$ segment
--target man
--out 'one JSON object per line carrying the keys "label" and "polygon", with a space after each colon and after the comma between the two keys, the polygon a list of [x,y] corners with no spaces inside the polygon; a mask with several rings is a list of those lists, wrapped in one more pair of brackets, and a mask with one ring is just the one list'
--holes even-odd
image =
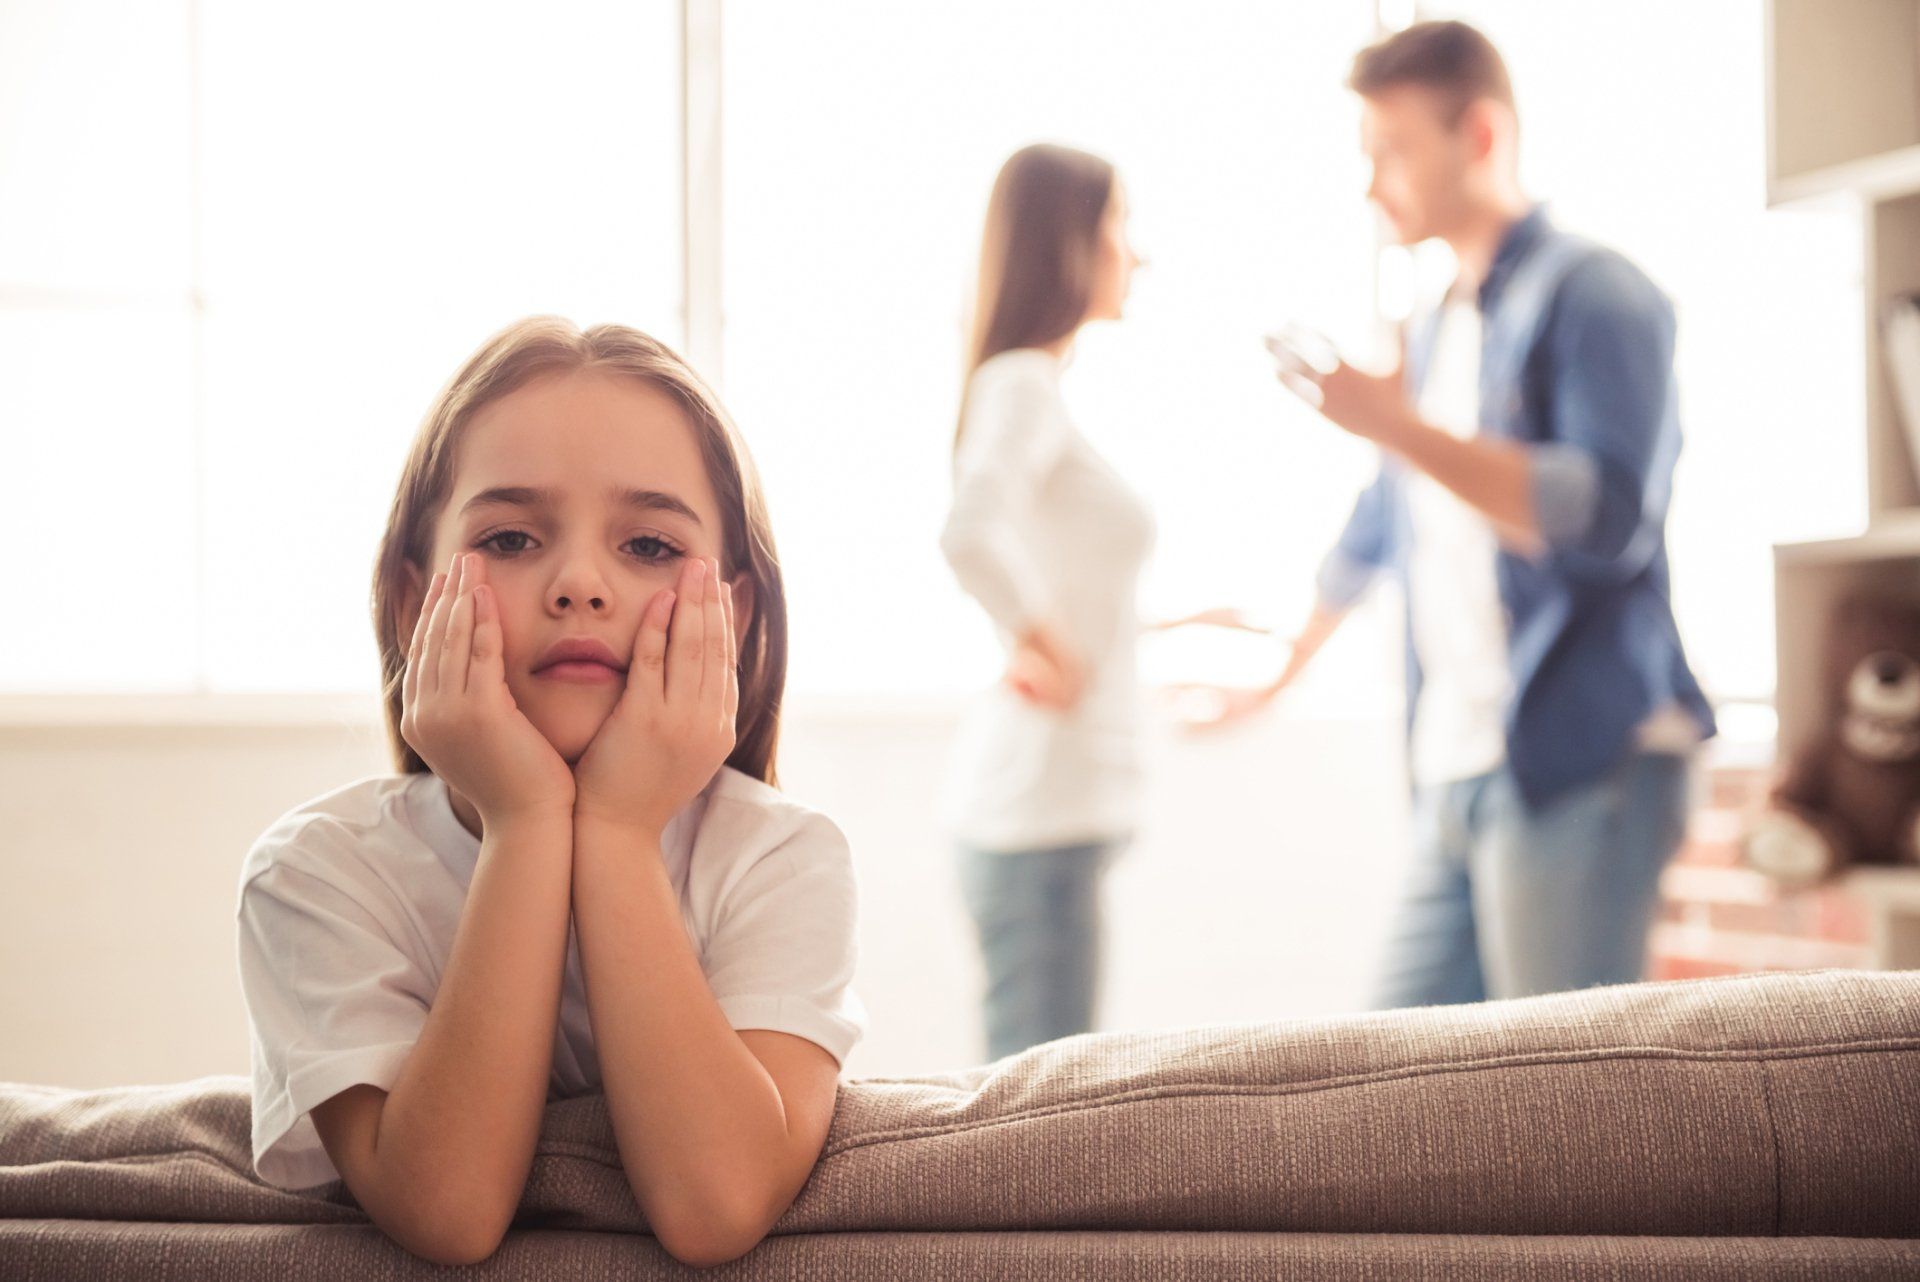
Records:
{"label": "man", "polygon": [[1660,873],[1684,834],[1688,754],[1714,730],[1712,713],[1685,660],[1670,608],[1664,525],[1680,438],[1673,371],[1674,315],[1669,301],[1625,257],[1559,231],[1519,188],[1515,105],[1503,60],[1483,34],[1460,22],[1428,22],[1405,29],[1358,54],[1349,84],[1361,96],[1371,198],[1405,245],[1439,237],[1454,250],[1459,271],[1442,305],[1410,326],[1402,372],[1375,378],[1344,364],[1312,382],[1286,377],[1331,422],[1381,447],[1382,463],[1317,577],[1318,602],[1282,675],[1239,710],[1271,700],[1305,665],[1371,583],[1387,573],[1407,594],[1409,733],[1416,849],[1390,940],[1378,1005],[1390,1007],[1530,994],[1640,978]]}

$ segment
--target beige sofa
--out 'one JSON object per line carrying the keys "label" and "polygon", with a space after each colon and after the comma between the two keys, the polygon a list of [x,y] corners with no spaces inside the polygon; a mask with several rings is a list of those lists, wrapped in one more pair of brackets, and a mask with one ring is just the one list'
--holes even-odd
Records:
{"label": "beige sofa", "polygon": [[[698,1276],[759,1279],[1618,1278],[1920,1278],[1920,973],[1824,972],[1624,987],[1478,1006],[1068,1039],[995,1064],[939,1076],[847,1082],[820,1166],[773,1236],[741,1261]],[[248,1104],[242,1079],[216,1078],[172,1086],[85,1092],[0,1085],[0,1278],[404,1278],[440,1273],[385,1241],[337,1185],[296,1196],[261,1185],[248,1171]],[[690,1277],[647,1236],[620,1171],[601,1099],[552,1102],[516,1229],[474,1276],[537,1279]]]}

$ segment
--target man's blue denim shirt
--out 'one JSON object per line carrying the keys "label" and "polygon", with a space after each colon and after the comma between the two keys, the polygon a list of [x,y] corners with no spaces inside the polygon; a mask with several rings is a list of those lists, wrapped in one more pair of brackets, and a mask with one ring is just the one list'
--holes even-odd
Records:
{"label": "man's blue denim shirt", "polygon": [[[1505,616],[1513,695],[1506,714],[1507,764],[1523,796],[1534,807],[1605,774],[1633,750],[1637,727],[1654,710],[1675,701],[1698,721],[1703,738],[1715,733],[1713,713],[1686,661],[1673,616],[1664,527],[1681,440],[1673,364],[1675,321],[1672,304],[1641,271],[1617,252],[1571,239],[1538,206],[1508,229],[1478,295],[1484,326],[1480,431],[1531,447],[1535,515],[1547,549],[1537,560],[1500,548],[1495,571]],[[1377,476],[1361,495],[1316,580],[1322,604],[1339,610],[1356,602],[1381,572],[1393,574],[1407,591],[1412,534],[1404,492],[1406,465],[1384,454]],[[1533,325],[1502,326],[1502,308],[1518,267],[1557,242],[1570,261]],[[1417,397],[1437,327],[1437,311],[1413,325],[1407,343],[1407,386]],[[1409,727],[1422,679],[1409,627],[1407,645]]]}

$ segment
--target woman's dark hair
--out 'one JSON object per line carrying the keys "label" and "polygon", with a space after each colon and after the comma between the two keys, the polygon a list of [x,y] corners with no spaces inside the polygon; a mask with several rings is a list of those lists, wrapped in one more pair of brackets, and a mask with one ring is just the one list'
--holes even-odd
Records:
{"label": "woman's dark hair", "polygon": [[1085,319],[1090,299],[1101,222],[1113,194],[1116,173],[1109,161],[1063,145],[1037,144],[1014,153],[1001,168],[990,196],[982,244],[977,289],[965,372],[969,377],[982,363],[1001,352],[1049,344],[1070,335]]}

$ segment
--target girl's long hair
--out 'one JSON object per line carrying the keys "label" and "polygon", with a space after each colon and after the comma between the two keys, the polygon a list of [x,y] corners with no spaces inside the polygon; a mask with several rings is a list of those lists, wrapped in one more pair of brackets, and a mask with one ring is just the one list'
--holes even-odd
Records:
{"label": "girl's long hair", "polygon": [[414,619],[403,617],[410,583],[427,583],[434,525],[449,498],[462,435],[479,410],[539,377],[589,368],[626,374],[675,398],[695,434],[721,512],[723,573],[730,579],[744,572],[752,582],[753,612],[741,649],[736,744],[726,764],[773,785],[788,643],[784,589],[765,500],[753,462],[738,431],[714,394],[680,356],[654,338],[629,327],[607,324],[584,330],[564,318],[536,315],[509,326],[484,343],[436,397],[416,435],[402,472],[376,560],[372,589],[372,612],[380,656],[385,723],[396,769],[408,774],[429,769],[401,736],[402,684]]}
{"label": "girl's long hair", "polygon": [[[1086,152],[1058,145],[1036,144],[1017,151],[1002,166],[991,193],[984,230],[965,370],[967,380],[988,359],[1005,351],[1048,344],[1071,335],[1086,317],[1098,251],[1100,223],[1114,191],[1115,171],[1110,162]],[[960,417],[964,426],[964,392]]]}

